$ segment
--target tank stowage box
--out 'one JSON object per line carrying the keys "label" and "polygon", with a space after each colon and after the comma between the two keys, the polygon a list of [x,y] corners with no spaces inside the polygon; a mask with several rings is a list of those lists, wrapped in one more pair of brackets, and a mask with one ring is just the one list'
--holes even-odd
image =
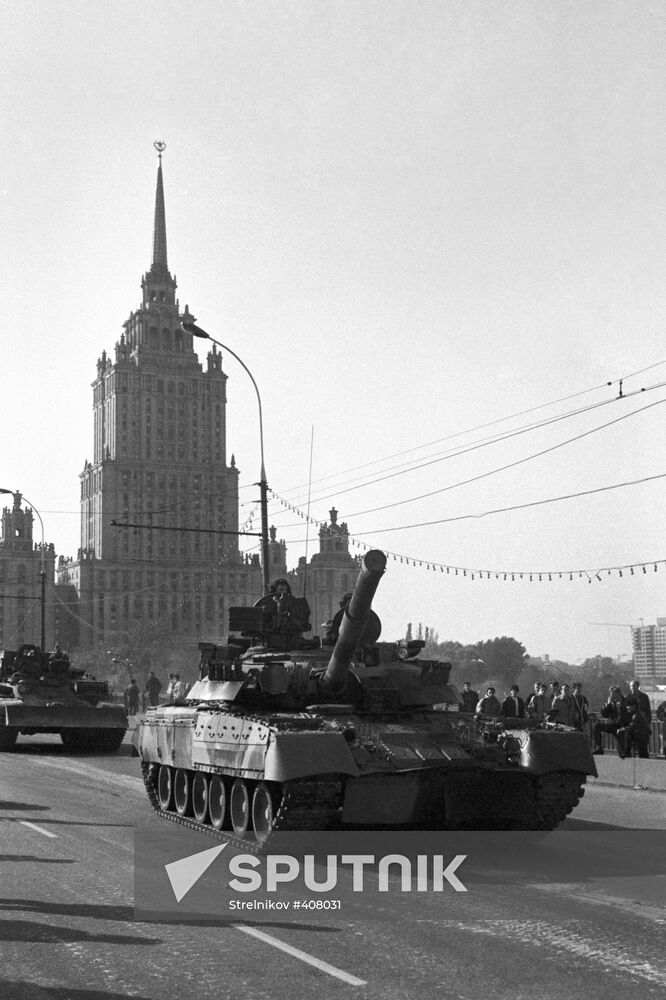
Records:
{"label": "tank stowage box", "polygon": [[67,654],[57,649],[51,653],[43,653],[37,645],[24,644],[16,651],[3,650],[0,661],[0,751],[13,750],[18,734],[59,733],[66,748],[76,751],[115,752],[120,746],[128,726],[127,717],[122,706],[110,703],[108,684],[85,676],[84,671],[73,667]]}
{"label": "tank stowage box", "polygon": [[423,641],[378,642],[382,627],[370,605],[387,563],[383,552],[367,551],[353,593],[343,601],[323,640],[302,637],[309,627],[307,601],[292,596],[284,580],[252,608],[230,608],[231,635],[226,646],[201,643],[200,677],[183,702],[151,709],[138,725],[134,738],[151,804],[162,817],[206,830],[226,839],[267,846],[272,831],[344,828],[483,829],[550,830],[559,824],[580,800],[587,775],[597,774],[587,737],[571,728],[527,719],[480,719],[458,712],[459,694],[449,681],[450,664],[420,657]]}

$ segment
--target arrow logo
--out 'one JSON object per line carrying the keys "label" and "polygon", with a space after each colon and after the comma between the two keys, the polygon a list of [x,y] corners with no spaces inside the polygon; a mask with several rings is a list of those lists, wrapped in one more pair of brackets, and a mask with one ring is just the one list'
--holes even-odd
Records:
{"label": "arrow logo", "polygon": [[202,876],[221,852],[228,845],[225,843],[165,865],[166,872],[177,902],[180,902]]}

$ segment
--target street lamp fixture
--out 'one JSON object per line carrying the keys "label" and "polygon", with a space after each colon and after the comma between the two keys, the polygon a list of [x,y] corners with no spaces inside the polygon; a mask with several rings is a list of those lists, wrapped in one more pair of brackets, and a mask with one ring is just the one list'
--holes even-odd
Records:
{"label": "street lamp fixture", "polygon": [[[41,594],[40,598],[41,606],[41,631],[40,648],[44,652],[46,647],[45,622],[46,588],[45,545],[44,525],[41,515],[35,506],[22,494],[20,494],[21,498],[30,506],[39,519],[41,530],[41,551],[40,572]],[[15,495],[15,491],[8,489],[0,488],[0,494],[4,494]]]}
{"label": "street lamp fixture", "polygon": [[233,356],[247,373],[253,385],[257,397],[259,416],[259,428],[261,463],[260,478],[259,484],[260,492],[261,530],[263,585],[264,593],[268,594],[270,590],[270,578],[268,532],[268,489],[266,477],[264,455],[262,403],[258,387],[252,374],[240,357],[230,348],[190,321],[183,321],[180,326],[187,333],[198,338],[209,340]]}

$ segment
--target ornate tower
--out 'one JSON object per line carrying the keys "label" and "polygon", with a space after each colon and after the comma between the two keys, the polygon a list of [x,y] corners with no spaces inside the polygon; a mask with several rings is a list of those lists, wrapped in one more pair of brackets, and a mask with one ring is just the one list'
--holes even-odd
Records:
{"label": "ornate tower", "polygon": [[314,632],[322,634],[321,626],[333,617],[344,594],[353,589],[359,570],[359,560],[349,553],[349,531],[346,523],[338,523],[338,511],[333,507],[329,512],[330,524],[321,525],[319,533],[319,552],[314,554],[307,565],[304,557],[300,558],[296,573],[297,587],[302,588],[304,577],[306,581],[305,588],[311,608],[311,618]]}
{"label": "ornate tower", "polygon": [[[2,510],[0,542],[0,647],[15,649],[24,642],[39,643],[41,627],[41,583],[42,545],[33,541],[33,509],[22,506],[23,498],[19,491],[13,494],[13,505]],[[54,642],[53,584],[55,560],[55,551],[52,543],[45,543],[44,554],[44,567],[46,584],[45,597],[45,633],[47,644]]]}
{"label": "ornate tower", "polygon": [[90,625],[81,639],[86,644],[115,634],[118,641],[151,624],[161,633],[213,638],[225,635],[227,605],[261,595],[260,571],[256,565],[241,559],[238,548],[238,469],[226,463],[226,382],[221,355],[214,345],[203,369],[193,348],[192,337],[181,329],[181,320],[194,320],[186,305],[182,314],[176,294],[177,283],[168,266],[162,156],[166,144],[155,142],[159,157],[155,201],[152,262],[141,281],[142,303],[127,319],[112,358],[102,351],[93,388],[94,440],[92,462],[86,461],[81,477],[81,548],[76,563],[60,562],[59,580],[78,588],[82,616]]}

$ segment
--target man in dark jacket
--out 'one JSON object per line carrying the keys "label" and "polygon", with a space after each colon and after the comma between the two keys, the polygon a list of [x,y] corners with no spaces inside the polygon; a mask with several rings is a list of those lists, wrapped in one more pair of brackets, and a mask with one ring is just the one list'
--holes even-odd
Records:
{"label": "man in dark jacket", "polygon": [[510,695],[503,700],[501,711],[502,716],[510,718],[524,718],[525,714],[525,706],[524,701],[519,695],[519,686],[515,683],[510,689]]}
{"label": "man in dark jacket", "polygon": [[153,671],[149,671],[146,682],[145,689],[149,706],[156,706],[159,702],[159,695],[162,688],[162,683],[156,676]]}
{"label": "man in dark jacket", "polygon": [[461,701],[459,704],[459,711],[470,713],[474,713],[479,699],[478,692],[472,690],[470,681],[465,681],[461,695]]}
{"label": "man in dark jacket", "polygon": [[129,717],[137,714],[139,710],[139,703],[140,691],[135,679],[132,678],[129,685],[124,689],[124,697],[125,709]]}
{"label": "man in dark jacket", "polygon": [[630,682],[630,692],[626,699],[627,710],[632,714],[636,711],[641,712],[645,717],[648,723],[652,722],[651,706],[649,698],[644,692],[640,691],[640,682],[635,679]]}
{"label": "man in dark jacket", "polygon": [[601,741],[603,732],[608,732],[614,734],[618,741],[618,754],[622,758],[626,755],[625,744],[623,736],[619,734],[619,730],[624,730],[630,720],[630,716],[627,710],[626,703],[619,686],[613,685],[610,689],[607,701],[600,711],[601,718],[594,723],[594,743],[593,754],[602,756],[604,752]]}
{"label": "man in dark jacket", "polygon": [[623,743],[624,751],[626,756],[632,756],[634,745],[640,758],[649,758],[649,743],[651,735],[651,725],[642,712],[637,710],[632,713],[628,725],[622,730],[618,731],[617,738],[619,743],[621,737],[623,737]]}
{"label": "man in dark jacket", "polygon": [[582,682],[574,682],[573,686],[572,695],[574,706],[574,720],[573,724],[577,730],[583,731],[589,717],[589,705],[587,697],[582,692]]}
{"label": "man in dark jacket", "polygon": [[495,694],[495,687],[488,687],[485,696],[480,699],[476,707],[476,716],[490,716],[495,717],[501,715],[501,705]]}

